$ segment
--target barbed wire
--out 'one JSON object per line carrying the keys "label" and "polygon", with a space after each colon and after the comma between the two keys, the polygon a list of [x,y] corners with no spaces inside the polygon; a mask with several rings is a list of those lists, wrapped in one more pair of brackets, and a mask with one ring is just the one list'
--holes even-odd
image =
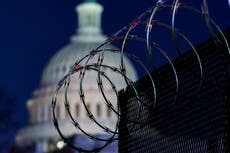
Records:
{"label": "barbed wire", "polygon": [[[181,56],[183,53],[181,47],[181,43],[177,39],[182,39],[191,49],[197,66],[199,70],[197,73],[190,69],[191,74],[198,78],[198,92],[202,85],[208,82],[204,77],[203,67],[200,55],[190,39],[177,27],[176,22],[179,9],[188,11],[191,13],[202,17],[211,36],[215,41],[217,43],[223,43],[227,49],[229,56],[230,50],[228,42],[224,34],[221,29],[210,16],[206,0],[203,0],[201,10],[176,0],[171,4],[166,2],[166,0],[158,0],[153,6],[145,11],[132,22],[119,30],[115,33],[106,41],[91,51],[73,65],[69,72],[57,85],[52,101],[52,113],[54,125],[61,137],[69,146],[80,152],[98,152],[114,141],[118,140],[117,136],[119,133],[119,122],[121,117],[119,105],[115,106],[112,104],[116,104],[119,102],[112,102],[108,99],[104,90],[104,84],[103,79],[107,80],[112,90],[117,97],[118,95],[118,90],[114,82],[104,70],[104,68],[111,70],[110,73],[114,73],[119,75],[124,79],[126,86],[130,86],[134,94],[138,108],[135,119],[128,118],[127,122],[132,123],[131,133],[139,129],[135,125],[146,126],[148,123],[141,122],[140,117],[141,119],[140,113],[143,108],[154,110],[157,106],[157,98],[156,83],[154,79],[151,75],[151,72],[157,69],[155,62],[154,52],[158,52],[168,63],[172,72],[175,84],[175,88],[164,84],[163,85],[167,86],[167,90],[174,90],[174,103],[176,103],[179,96],[183,96],[184,99],[191,100],[188,96],[184,95],[179,91],[180,83],[177,70],[171,56],[156,42],[151,39],[151,33],[154,28],[157,27],[167,30],[171,35],[173,45],[174,44],[177,56]],[[102,95],[106,106],[117,116],[117,121],[115,125],[115,129],[111,129],[100,123],[87,106],[85,99],[85,91],[83,87],[83,81],[86,75],[89,71],[93,71],[97,73],[97,84],[99,91]],[[104,144],[92,149],[82,148],[81,146],[77,146],[69,141],[67,137],[63,135],[59,125],[55,110],[57,103],[57,96],[62,88],[64,91],[64,106],[74,126],[90,139],[104,142]],[[75,84],[79,87],[79,92],[78,94],[89,118],[94,123],[105,132],[109,134],[110,138],[99,138],[85,131],[71,113],[70,108],[71,106],[68,99],[68,90],[71,83],[71,77],[77,73],[79,76],[79,84]],[[124,60],[125,56],[135,62],[145,72],[151,83],[153,94],[153,102],[149,105],[142,100],[135,86],[135,81],[128,77],[126,73],[126,66]],[[134,41],[134,43],[144,43],[145,47],[147,60],[142,60],[136,55],[132,51],[128,51],[128,41]],[[120,61],[119,65],[114,65],[112,66],[104,64],[104,53],[114,54],[115,53],[120,55]],[[156,18],[158,12],[163,10],[170,11],[170,24],[164,22]],[[114,43],[120,43],[120,49],[107,47]],[[136,35],[135,30],[140,27],[142,30],[142,34],[138,33]],[[220,34],[220,38],[214,33],[215,29]],[[150,68],[146,65],[146,61],[150,63]],[[94,62],[96,57],[98,59]],[[143,33],[145,37],[142,36]]]}

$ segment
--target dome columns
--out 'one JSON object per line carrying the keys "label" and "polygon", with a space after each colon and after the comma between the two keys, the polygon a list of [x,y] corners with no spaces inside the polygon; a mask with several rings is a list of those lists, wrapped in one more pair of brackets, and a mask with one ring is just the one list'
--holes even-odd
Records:
{"label": "dome columns", "polygon": [[79,35],[84,34],[94,34],[101,33],[101,15],[103,11],[103,7],[100,4],[96,3],[92,0],[89,0],[82,3],[76,7],[76,11],[78,15],[78,31],[77,31]]}

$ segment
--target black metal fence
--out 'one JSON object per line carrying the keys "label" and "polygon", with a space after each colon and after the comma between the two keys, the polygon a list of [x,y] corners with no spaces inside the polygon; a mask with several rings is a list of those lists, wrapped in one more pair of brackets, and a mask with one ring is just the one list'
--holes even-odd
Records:
{"label": "black metal fence", "polygon": [[[152,78],[155,79],[157,98],[156,108],[140,106],[134,93],[133,88],[129,87],[119,93],[119,100],[121,108],[121,118],[119,130],[120,131],[119,140],[119,152],[122,153],[205,153],[230,153],[229,128],[229,115],[230,81],[229,77],[230,67],[229,55],[224,46],[213,41],[209,40],[198,46],[198,48],[203,68],[203,78],[200,85],[198,66],[192,52],[188,52],[173,61],[178,72],[179,84],[179,90],[175,93],[175,82],[169,64],[162,67],[152,73]],[[147,105],[151,106],[154,100],[153,91],[149,77],[144,77],[136,83],[135,87],[140,95],[140,100]],[[226,34],[229,40],[230,33],[230,29]],[[176,94],[178,100],[174,100]]]}

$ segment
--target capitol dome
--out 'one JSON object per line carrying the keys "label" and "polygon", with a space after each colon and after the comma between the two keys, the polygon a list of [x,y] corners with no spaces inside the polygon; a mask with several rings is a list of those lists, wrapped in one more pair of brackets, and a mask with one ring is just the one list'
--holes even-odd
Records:
{"label": "capitol dome", "polygon": [[[45,151],[53,150],[49,145],[50,142],[56,142],[61,138],[54,127],[50,113],[50,104],[56,85],[69,71],[69,70],[77,60],[79,60],[89,53],[108,39],[105,35],[102,34],[101,25],[101,14],[104,8],[94,0],[86,0],[77,6],[76,9],[78,16],[78,28],[75,35],[72,36],[69,43],[56,53],[47,64],[44,70],[41,78],[40,87],[33,93],[33,97],[28,101],[27,105],[30,116],[30,126],[21,130],[17,137],[17,141],[20,143],[41,143],[46,145]],[[84,80],[84,90],[86,94],[86,100],[87,106],[93,115],[97,117],[97,121],[109,128],[113,129],[117,121],[116,114],[110,112],[111,110],[105,105],[103,97],[98,89],[97,78],[97,72],[90,72],[92,71],[86,73]],[[89,118],[79,97],[79,81],[78,77],[75,77],[70,87],[70,90],[68,94],[71,112],[77,119],[82,128],[88,133],[95,134],[99,134],[105,132],[105,131],[92,122]],[[64,99],[63,93],[58,94],[58,101],[56,109],[57,116],[60,122],[62,132],[66,136],[71,136],[80,133],[71,123],[69,125],[69,118],[63,103]],[[103,64],[115,67],[119,67],[121,58],[119,53],[105,52]],[[103,70],[113,82],[119,90],[126,87],[126,84],[123,77],[107,69],[103,69]],[[127,76],[134,81],[137,80],[137,74],[130,60],[124,55],[124,62]],[[117,106],[117,98],[109,85],[107,85],[105,80],[104,90],[109,99],[114,106]],[[117,48],[107,44],[106,48]],[[90,62],[94,63],[99,55],[98,55]]]}
{"label": "capitol dome", "polygon": [[[41,86],[44,86],[55,85],[67,74],[69,70],[77,60],[79,60],[88,54],[93,49],[97,47],[103,43],[106,39],[106,37],[104,37],[103,41],[92,41],[94,42],[88,41],[86,42],[78,41],[78,39],[72,39],[71,43],[64,47],[52,57],[48,64],[44,70],[42,76],[41,82]],[[105,58],[103,64],[109,65],[118,66],[120,62],[120,54],[114,53],[108,52],[110,53],[104,53]],[[125,62],[125,66],[127,70],[127,76],[130,76],[130,79],[132,79],[136,80],[136,73],[130,61],[125,57],[124,56]],[[117,48],[115,47],[110,45],[105,48]],[[93,37],[97,40],[100,40],[95,37],[95,36],[91,36]],[[77,35],[76,38],[78,37]]]}

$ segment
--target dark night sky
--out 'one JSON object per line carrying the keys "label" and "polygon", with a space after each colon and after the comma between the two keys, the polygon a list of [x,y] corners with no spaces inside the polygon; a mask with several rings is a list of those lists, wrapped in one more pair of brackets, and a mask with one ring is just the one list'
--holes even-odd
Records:
{"label": "dark night sky", "polygon": [[[75,10],[75,6],[82,1],[80,0],[10,0],[0,1],[0,68],[1,72],[0,79],[0,87],[4,89],[9,95],[17,100],[17,113],[22,121],[27,122],[27,113],[25,107],[26,100],[31,97],[33,91],[38,87],[42,71],[45,65],[55,52],[57,52],[61,47],[69,42],[69,37],[75,32],[77,21]],[[104,33],[110,35],[131,21],[147,8],[151,6],[156,0],[135,1],[133,0],[108,0],[104,1],[100,0],[99,2],[104,5],[103,21],[102,24]],[[207,0],[211,16],[220,26],[223,30],[230,26],[230,8],[228,4],[228,0]],[[186,21],[178,21],[179,25],[189,24],[190,28],[190,33],[193,33],[196,29],[192,26],[196,25],[196,21],[187,19]],[[200,8],[200,4],[201,0],[187,0],[187,2]],[[207,38],[207,36],[199,36],[200,39]]]}

